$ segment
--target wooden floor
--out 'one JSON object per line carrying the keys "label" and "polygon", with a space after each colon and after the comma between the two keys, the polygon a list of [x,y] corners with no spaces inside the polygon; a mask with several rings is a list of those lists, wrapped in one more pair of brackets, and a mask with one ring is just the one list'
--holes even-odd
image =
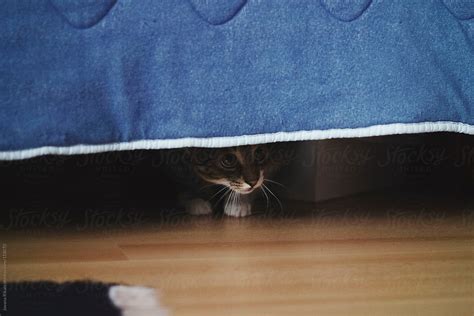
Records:
{"label": "wooden floor", "polygon": [[191,217],[176,211],[158,214],[152,210],[88,211],[81,220],[72,221],[68,212],[41,211],[42,219],[31,214],[12,213],[6,232],[2,237],[8,245],[8,280],[55,280],[90,279],[152,286],[161,290],[163,303],[177,316],[192,315],[428,315],[474,315],[474,256],[474,199],[467,197],[421,196],[406,194],[383,194],[379,193],[329,201],[321,204],[286,203],[286,212],[275,211],[241,219],[215,217]]}

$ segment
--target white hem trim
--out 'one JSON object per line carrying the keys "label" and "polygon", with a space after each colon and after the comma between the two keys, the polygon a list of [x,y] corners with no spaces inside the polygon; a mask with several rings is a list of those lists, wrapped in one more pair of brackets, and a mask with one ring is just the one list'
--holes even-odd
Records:
{"label": "white hem trim", "polygon": [[284,132],[250,135],[220,137],[198,138],[165,139],[149,140],[141,140],[126,142],[95,145],[79,145],[59,147],[50,146],[14,151],[8,151],[0,152],[0,160],[18,160],[32,158],[38,156],[53,154],[58,155],[65,155],[88,154],[112,151],[118,151],[144,149],[165,149],[189,147],[224,147],[276,142],[314,140],[338,138],[367,137],[400,134],[408,134],[438,132],[454,132],[474,135],[474,126],[464,123],[439,121],[440,122],[403,123],[396,123],[358,128],[336,129],[304,131]]}

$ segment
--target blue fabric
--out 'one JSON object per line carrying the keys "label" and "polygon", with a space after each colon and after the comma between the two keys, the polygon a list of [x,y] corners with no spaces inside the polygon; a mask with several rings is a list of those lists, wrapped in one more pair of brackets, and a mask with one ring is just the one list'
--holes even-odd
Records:
{"label": "blue fabric", "polygon": [[378,124],[447,121],[474,124],[474,0],[151,0],[1,0],[0,5],[0,152],[47,146],[67,146],[79,144],[101,144],[146,139],[172,139],[186,137],[232,136],[290,131],[364,127]]}

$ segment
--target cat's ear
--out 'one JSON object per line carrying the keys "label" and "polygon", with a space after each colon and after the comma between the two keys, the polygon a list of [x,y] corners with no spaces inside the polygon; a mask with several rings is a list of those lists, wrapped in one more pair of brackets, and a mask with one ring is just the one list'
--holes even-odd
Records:
{"label": "cat's ear", "polygon": [[190,163],[194,164],[199,165],[205,164],[209,159],[209,149],[205,148],[191,147],[189,148],[185,148],[185,155],[186,159],[188,159]]}
{"label": "cat's ear", "polygon": [[187,158],[191,156],[193,148],[189,147],[185,147],[187,148],[183,148],[183,156]]}
{"label": "cat's ear", "polygon": [[188,163],[195,163],[193,159],[193,157],[195,154],[195,152],[196,148],[192,147],[188,147],[183,149],[183,160]]}
{"label": "cat's ear", "polygon": [[296,154],[297,150],[296,142],[278,142],[276,143],[272,143],[267,145],[269,149],[270,155],[270,162],[277,166],[281,166],[290,164],[296,158]]}

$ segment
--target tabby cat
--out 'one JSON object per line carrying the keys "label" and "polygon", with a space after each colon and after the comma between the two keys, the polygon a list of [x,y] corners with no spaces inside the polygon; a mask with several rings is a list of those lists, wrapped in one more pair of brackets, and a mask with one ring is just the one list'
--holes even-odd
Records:
{"label": "tabby cat", "polygon": [[195,176],[195,185],[182,198],[183,205],[188,213],[196,215],[209,214],[221,204],[225,214],[230,216],[239,217],[249,216],[252,212],[252,203],[257,194],[262,194],[268,200],[272,197],[279,200],[268,187],[269,183],[278,183],[268,178],[271,174],[284,164],[286,156],[282,154],[283,144],[254,145],[224,148],[191,148],[186,151],[190,163],[191,171]]}

